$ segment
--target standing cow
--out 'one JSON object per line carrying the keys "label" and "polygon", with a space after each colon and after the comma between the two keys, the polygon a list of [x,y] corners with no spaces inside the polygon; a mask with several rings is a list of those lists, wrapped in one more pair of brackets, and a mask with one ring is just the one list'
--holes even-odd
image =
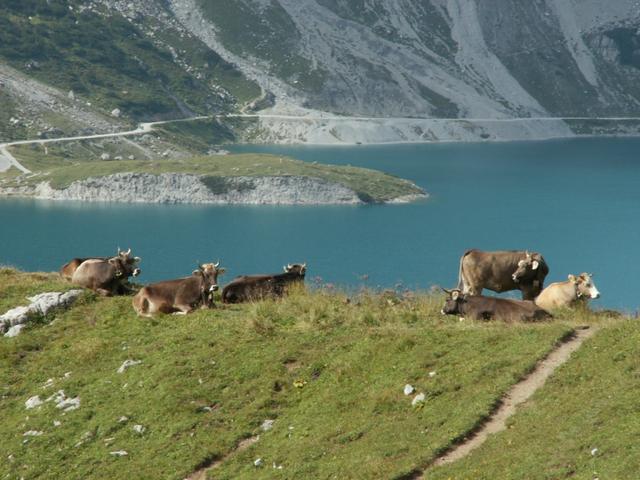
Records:
{"label": "standing cow", "polygon": [[220,262],[203,264],[194,271],[190,277],[160,282],[143,287],[132,300],[133,306],[138,315],[150,317],[156,313],[168,313],[186,314],[201,306],[213,306],[213,292],[218,290],[218,275],[224,274],[225,269],[219,267]]}
{"label": "standing cow", "polygon": [[238,303],[259,300],[269,297],[279,297],[284,294],[288,286],[300,282],[304,282],[306,271],[306,263],[302,264],[289,264],[283,268],[285,273],[265,275],[246,275],[237,277],[224,287],[222,294],[222,299],[223,303]]}
{"label": "standing cow", "polygon": [[480,295],[485,288],[499,293],[516,289],[521,291],[523,300],[533,300],[542,292],[544,280],[549,271],[548,267],[543,257],[538,253],[530,253],[526,251],[506,251],[486,252],[474,249],[466,252],[460,259],[459,278],[457,288],[466,294],[475,295]]}
{"label": "standing cow", "polygon": [[120,293],[126,290],[125,284],[130,276],[137,276],[142,272],[137,265],[140,260],[140,257],[131,257],[129,248],[129,252],[121,252],[116,256],[105,260],[101,259],[92,259],[86,260],[79,265],[73,274],[71,279],[72,283],[95,291],[101,295],[105,296],[109,296]]}
{"label": "standing cow", "polygon": [[448,295],[442,310],[442,314],[457,315],[475,320],[499,320],[507,322],[520,321],[536,321],[551,318],[551,314],[539,307],[533,301],[522,301],[518,300],[483,296],[479,295],[468,295],[464,294],[459,290],[455,289],[450,291],[444,290]]}
{"label": "standing cow", "polygon": [[586,303],[590,299],[596,299],[600,297],[600,293],[596,287],[592,279],[592,275],[587,273],[583,273],[578,276],[568,275],[568,280],[564,282],[557,282],[551,284],[541,292],[539,296],[535,299],[535,303],[546,310],[551,310],[561,308],[571,307],[581,302]]}

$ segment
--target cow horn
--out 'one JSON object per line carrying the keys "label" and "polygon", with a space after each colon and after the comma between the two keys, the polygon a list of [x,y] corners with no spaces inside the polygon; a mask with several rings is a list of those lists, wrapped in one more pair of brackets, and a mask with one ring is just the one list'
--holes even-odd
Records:
{"label": "cow horn", "polygon": [[118,245],[117,250],[117,254],[119,255],[121,251],[120,247]]}
{"label": "cow horn", "polygon": [[445,293],[450,294],[452,293],[452,290],[448,290],[443,287],[440,287]]}
{"label": "cow horn", "polygon": [[302,269],[306,269],[307,264],[305,261],[302,265]]}
{"label": "cow horn", "polygon": [[130,247],[126,253],[127,256],[131,254],[131,249]]}
{"label": "cow horn", "polygon": [[214,267],[217,269],[220,265],[220,261],[218,259],[217,263],[214,264]]}
{"label": "cow horn", "polygon": [[292,265],[291,264],[287,264],[287,267],[286,267],[288,270],[292,268]]}

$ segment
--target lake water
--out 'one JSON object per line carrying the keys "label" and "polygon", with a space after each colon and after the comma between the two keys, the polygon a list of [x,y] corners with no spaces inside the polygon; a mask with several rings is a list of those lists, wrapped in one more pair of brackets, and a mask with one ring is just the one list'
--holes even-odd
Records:
{"label": "lake water", "polygon": [[413,180],[432,195],[427,201],[404,205],[348,206],[183,206],[66,203],[23,200],[0,200],[0,262],[29,270],[56,270],[72,256],[103,255],[131,246],[135,254],[143,257],[143,283],[190,274],[197,262],[220,259],[229,272],[222,282],[238,274],[280,271],[283,264],[306,261],[309,266],[308,279],[318,276],[324,281],[347,286],[391,287],[397,284],[424,289],[437,284],[449,287],[456,285],[459,257],[467,249],[527,249],[543,253],[551,269],[547,282],[565,280],[568,273],[592,272],[603,297],[593,305],[636,311],[640,306],[638,279],[640,263],[640,139],[589,139],[558,141],[468,144],[435,144],[340,147],[240,146],[233,149],[238,152],[255,151],[289,155],[304,160],[371,167]]}

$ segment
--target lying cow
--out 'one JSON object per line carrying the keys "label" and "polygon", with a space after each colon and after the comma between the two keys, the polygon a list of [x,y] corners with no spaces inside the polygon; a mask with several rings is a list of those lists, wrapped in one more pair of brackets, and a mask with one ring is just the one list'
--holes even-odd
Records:
{"label": "lying cow", "polygon": [[451,291],[445,290],[448,295],[442,313],[470,318],[474,320],[501,320],[506,322],[521,321],[534,321],[553,317],[548,312],[538,307],[533,301],[524,301],[492,297],[479,296],[463,294],[460,290],[455,289]]}
{"label": "lying cow", "polygon": [[136,294],[132,301],[134,308],[138,315],[149,317],[156,313],[171,313],[186,314],[200,307],[209,307],[213,305],[213,292],[218,290],[218,275],[224,274],[225,269],[219,267],[220,262],[203,264],[188,277],[179,279],[165,281],[145,286]]}
{"label": "lying cow", "polygon": [[116,256],[105,260],[97,259],[92,259],[86,260],[80,264],[72,275],[71,282],[75,284],[95,291],[101,295],[105,296],[109,296],[122,293],[128,289],[124,286],[130,276],[139,276],[141,271],[137,264],[141,259],[138,257],[131,257],[130,250],[127,252],[122,252]]}
{"label": "lying cow", "polygon": [[[86,257],[82,258],[74,258],[61,267],[60,272],[61,277],[67,280],[71,281],[73,275],[79,266],[84,262],[88,260],[100,260],[105,261],[113,257]],[[138,257],[133,257],[131,254],[131,249],[125,252],[118,248],[118,252],[116,256],[121,258],[128,263],[139,263],[141,259]]]}
{"label": "lying cow", "polygon": [[526,251],[507,251],[485,252],[478,250],[469,250],[460,258],[459,277],[457,288],[466,294],[475,295],[480,295],[485,288],[499,293],[516,289],[521,291],[523,300],[533,300],[542,292],[544,280],[549,271],[548,267],[543,257],[538,253],[530,253]]}
{"label": "lying cow", "polygon": [[304,264],[290,264],[284,267],[284,273],[267,275],[248,275],[236,277],[232,282],[225,286],[222,292],[222,299],[223,303],[238,303],[259,300],[269,297],[279,297],[284,294],[288,286],[300,282],[304,282],[304,278],[306,273],[306,263]]}
{"label": "lying cow", "polygon": [[596,287],[592,279],[592,275],[587,273],[583,273],[578,276],[568,275],[568,280],[564,282],[559,282],[553,283],[543,290],[534,302],[540,307],[549,310],[571,307],[580,302],[586,302],[590,299],[596,299],[600,297],[600,293]]}

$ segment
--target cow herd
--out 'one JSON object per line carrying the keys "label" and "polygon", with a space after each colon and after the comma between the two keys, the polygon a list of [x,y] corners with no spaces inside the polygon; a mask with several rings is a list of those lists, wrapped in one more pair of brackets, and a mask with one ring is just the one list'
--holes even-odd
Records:
{"label": "cow herd", "polygon": [[[569,308],[600,296],[590,274],[584,273],[578,276],[569,275],[567,281],[553,283],[544,289],[544,281],[549,271],[546,262],[541,254],[524,251],[508,251],[486,252],[475,250],[468,250],[460,260],[458,288],[444,291],[448,294],[442,313],[462,316],[478,320],[500,319],[506,321],[532,321],[552,317],[550,311],[562,308]],[[498,293],[513,290],[521,290],[523,300],[481,296],[484,288]]]}
{"label": "cow herd", "polygon": [[[528,321],[550,318],[553,310],[575,306],[600,296],[590,274],[569,275],[567,281],[553,283],[544,289],[544,281],[549,271],[549,267],[541,254],[524,251],[506,251],[488,252],[470,249],[460,258],[458,286],[452,290],[442,289],[448,294],[442,312],[478,320]],[[202,264],[188,277],[144,285],[132,299],[133,307],[139,316],[151,316],[157,313],[169,313],[186,314],[198,308],[211,308],[214,304],[214,294],[219,288],[217,278],[226,272],[219,262]],[[61,276],[75,284],[95,291],[104,296],[133,293],[129,278],[140,274],[140,258],[132,255],[130,251],[119,251],[112,257],[73,258],[60,269]],[[307,264],[290,264],[284,267],[284,272],[266,275],[243,275],[235,278],[222,289],[221,298],[223,303],[237,303],[283,296],[291,285],[304,282]],[[482,296],[484,288],[499,293],[512,290],[521,290],[522,300]]]}
{"label": "cow herd", "polygon": [[[141,316],[151,316],[157,313],[165,313],[186,314],[198,308],[211,308],[214,304],[214,293],[219,289],[218,278],[226,272],[218,263],[203,263],[187,277],[159,282],[144,286],[134,296],[132,302],[134,310]],[[97,257],[75,258],[63,265],[60,271],[61,276],[75,284],[92,290],[104,296],[133,293],[129,278],[138,276],[141,272],[138,265],[142,259],[132,256],[131,249],[124,251],[119,250],[114,257]],[[303,281],[306,273],[306,264],[290,264],[285,266],[283,273],[255,275],[244,275],[234,278],[222,291],[222,303],[238,303],[282,296],[290,285]]]}

